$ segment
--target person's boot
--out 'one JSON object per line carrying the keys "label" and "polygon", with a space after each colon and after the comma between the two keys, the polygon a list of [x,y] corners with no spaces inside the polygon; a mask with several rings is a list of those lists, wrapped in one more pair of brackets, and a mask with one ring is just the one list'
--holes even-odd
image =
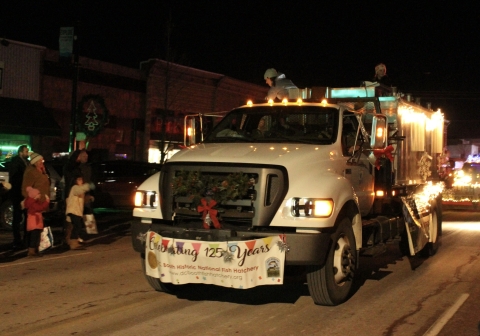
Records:
{"label": "person's boot", "polygon": [[43,257],[43,254],[38,253],[38,252],[37,248],[30,248],[29,246],[28,250],[27,257]]}
{"label": "person's boot", "polygon": [[77,239],[70,239],[70,241],[69,246],[71,250],[84,250],[85,248],[79,243]]}
{"label": "person's boot", "polygon": [[71,222],[66,222],[65,231],[65,243],[68,245],[70,245],[71,239],[71,235],[73,228],[73,226]]}

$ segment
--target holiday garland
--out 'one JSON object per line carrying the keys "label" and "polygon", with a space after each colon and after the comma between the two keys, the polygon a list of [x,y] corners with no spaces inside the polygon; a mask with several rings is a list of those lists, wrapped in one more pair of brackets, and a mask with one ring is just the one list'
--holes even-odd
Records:
{"label": "holiday garland", "polygon": [[418,171],[417,169],[419,176],[424,180],[428,180],[426,179],[432,175],[431,171],[432,157],[425,152],[422,155],[422,156],[418,162],[417,161]]}

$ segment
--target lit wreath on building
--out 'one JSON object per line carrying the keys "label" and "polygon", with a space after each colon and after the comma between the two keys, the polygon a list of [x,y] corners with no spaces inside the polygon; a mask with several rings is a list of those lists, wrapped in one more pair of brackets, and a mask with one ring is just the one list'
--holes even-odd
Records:
{"label": "lit wreath on building", "polygon": [[109,114],[108,110],[105,105],[104,99],[98,95],[85,95],[82,99],[77,106],[77,123],[78,131],[85,133],[88,136],[96,136],[103,128],[108,122],[108,118]]}

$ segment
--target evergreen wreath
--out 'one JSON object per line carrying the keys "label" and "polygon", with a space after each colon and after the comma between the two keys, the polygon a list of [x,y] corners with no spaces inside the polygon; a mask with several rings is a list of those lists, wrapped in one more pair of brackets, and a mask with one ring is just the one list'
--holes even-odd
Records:
{"label": "evergreen wreath", "polygon": [[229,174],[227,177],[223,176],[218,176],[206,175],[196,171],[181,171],[173,180],[172,186],[174,196],[186,196],[192,199],[193,203],[199,204],[202,198],[206,197],[215,200],[219,204],[224,204],[226,201],[239,199],[247,195],[250,188],[254,186],[256,180],[248,175],[241,172]]}

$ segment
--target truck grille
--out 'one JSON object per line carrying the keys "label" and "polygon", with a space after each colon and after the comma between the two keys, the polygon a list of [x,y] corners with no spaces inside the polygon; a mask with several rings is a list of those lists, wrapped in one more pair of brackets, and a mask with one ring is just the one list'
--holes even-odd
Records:
{"label": "truck grille", "polygon": [[[247,175],[254,183],[242,197],[232,200],[225,200],[215,206],[223,227],[268,226],[281,204],[288,190],[288,176],[285,168],[281,166],[267,165],[259,165],[208,163],[165,163],[160,184],[161,196],[160,204],[165,218],[173,218],[175,225],[183,227],[201,227],[202,223],[201,213],[196,210],[201,198],[196,195],[174,195],[174,189],[173,184],[175,177],[186,172],[197,172],[205,179],[227,180],[230,175],[241,173]],[[204,192],[201,197],[209,196]]]}

